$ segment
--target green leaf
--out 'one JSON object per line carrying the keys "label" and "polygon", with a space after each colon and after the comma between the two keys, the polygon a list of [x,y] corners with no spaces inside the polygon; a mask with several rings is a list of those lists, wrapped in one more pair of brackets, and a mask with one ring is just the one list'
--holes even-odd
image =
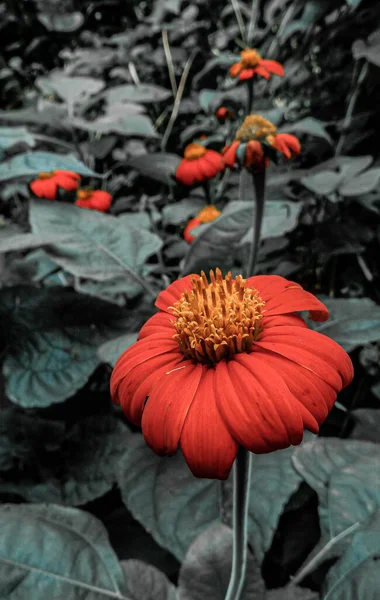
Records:
{"label": "green leaf", "polygon": [[47,94],[57,94],[60,98],[64,100],[69,104],[74,104],[78,102],[83,102],[89,99],[90,96],[99,92],[103,89],[105,84],[103,80],[82,76],[68,76],[59,71],[52,72],[47,76],[37,78],[35,83]]}
{"label": "green leaf", "polygon": [[292,585],[288,587],[277,589],[271,589],[266,592],[265,600],[318,600],[320,597],[318,593],[310,590],[306,588]]}
{"label": "green leaf", "polygon": [[22,127],[0,127],[0,150],[4,150],[11,147],[16,144],[21,142],[27,144],[32,147],[36,146],[35,145],[35,141],[33,137],[26,128]]}
{"label": "green leaf", "polygon": [[61,32],[72,32],[76,31],[83,25],[84,19],[84,15],[77,11],[67,13],[60,13],[62,12],[54,13],[38,13],[37,16],[38,20],[50,31]]}
{"label": "green leaf", "polygon": [[348,353],[360,345],[379,340],[380,334],[380,308],[374,301],[369,298],[344,298],[337,299],[324,297],[320,297],[321,301],[326,305],[330,312],[330,319],[326,322],[322,324],[311,324],[312,328],[332,338],[341,345]]}
{"label": "green leaf", "polygon": [[240,60],[240,56],[228,55],[225,54],[214,57],[207,61],[204,67],[197,73],[193,79],[193,83],[195,88],[197,87],[205,76],[216,70],[222,70],[225,74],[229,66]]}
{"label": "green leaf", "polygon": [[351,438],[375,442],[379,442],[380,422],[380,409],[375,409],[364,408],[362,409],[358,409],[351,411],[351,417],[353,417],[356,423],[353,431],[351,434]]}
{"label": "green leaf", "polygon": [[0,446],[0,470],[6,473],[5,479],[0,472],[0,493],[15,493],[30,502],[52,502],[67,505],[82,505],[103,495],[111,489],[116,480],[116,469],[120,458],[124,452],[130,431],[119,421],[111,416],[93,416],[76,423],[66,435],[64,422],[51,421],[8,409],[2,415]]}
{"label": "green leaf", "polygon": [[[240,201],[232,202],[215,221],[202,227],[202,230],[191,245],[183,267],[184,274],[206,270],[213,268],[232,255],[233,251],[242,241],[246,243],[252,238],[253,234],[251,227],[254,205],[252,201]],[[281,236],[290,231],[296,226],[301,209],[301,205],[285,201],[270,201],[265,204],[264,215],[262,225],[261,240]]]}
{"label": "green leaf", "polygon": [[315,193],[323,195],[328,195],[337,190],[340,185],[354,179],[362,172],[373,162],[373,157],[369,156],[352,157],[344,156],[335,157],[310,169],[309,173],[300,180],[303,185]]}
{"label": "green leaf", "polygon": [[[230,528],[222,524],[215,524],[197,537],[188,550],[180,571],[178,583],[178,600],[203,600],[208,597],[214,600],[224,600],[227,590],[231,573],[233,533]],[[265,600],[265,585],[260,573],[260,569],[252,554],[248,552],[246,578],[241,600]]]}
{"label": "green leaf", "polygon": [[[218,481],[195,478],[189,470],[181,453],[171,457],[157,457],[146,445],[144,439],[140,434],[131,436],[126,454],[121,458],[118,480],[123,500],[132,514],[151,534],[160,545],[170,550],[181,562],[194,539],[213,524],[219,523],[225,518],[230,518],[231,506],[231,478],[222,484]],[[293,448],[271,454],[255,456],[253,461],[251,501],[249,511],[250,543],[254,546],[255,555],[260,561],[270,545],[282,511],[289,498],[301,482],[301,478],[292,467],[291,459]],[[219,493],[222,485],[222,497]]]}
{"label": "green leaf", "polygon": [[121,85],[109,88],[104,93],[110,110],[112,104],[123,102],[141,103],[143,104],[161,102],[169,99],[172,95],[172,91],[157,85],[151,84],[140,84],[138,85],[128,84]]}
{"label": "green leaf", "polygon": [[115,133],[126,136],[143,137],[159,137],[150,118],[148,116],[139,114],[134,114],[130,116],[123,116],[113,115],[100,117],[92,121],[87,121],[79,117],[75,117],[68,120],[71,125],[80,129],[104,135],[110,133]]}
{"label": "green leaf", "polygon": [[51,258],[64,269],[75,276],[100,281],[105,281],[124,276],[126,291],[130,285],[132,293],[136,294],[136,280],[132,273],[142,274],[142,269],[149,256],[158,251],[162,245],[162,240],[155,234],[143,229],[138,229],[128,225],[125,221],[112,216],[103,214],[96,211],[87,211],[73,205],[62,203],[52,203],[48,201],[32,201],[30,209],[30,220],[33,233],[42,235],[46,232],[71,236],[71,241],[49,247],[46,251]]}
{"label": "green leaf", "polygon": [[352,46],[352,53],[355,60],[360,60],[358,59],[364,58],[370,63],[375,64],[378,68],[380,65],[380,30],[378,29],[371,33],[366,41],[366,42],[360,39],[355,41]]}
{"label": "green leaf", "polygon": [[367,170],[367,171],[348,181],[343,183],[339,188],[339,192],[342,196],[349,197],[358,196],[369,193],[377,188],[379,184],[380,178],[380,168],[375,168]]}
{"label": "green leaf", "polygon": [[151,154],[142,155],[134,157],[130,157],[125,160],[126,165],[139,171],[141,175],[146,176],[166,184],[167,185],[173,185],[175,173],[181,159],[178,155],[167,153],[149,153]]}
{"label": "green leaf", "polygon": [[33,107],[29,107],[24,109],[17,109],[0,111],[0,120],[4,121],[13,122],[18,124],[23,123],[41,125],[45,125],[52,128],[60,129],[64,129],[67,127],[65,119],[67,112],[67,107],[61,104],[53,103],[46,103],[40,111]]}
{"label": "green leaf", "polygon": [[203,200],[194,198],[187,198],[173,204],[168,204],[163,207],[162,214],[163,219],[166,223],[177,226],[185,222],[190,218],[194,216],[205,206],[205,202]]}
{"label": "green leaf", "polygon": [[1,538],[0,543],[0,595],[3,600],[14,600],[18,598],[32,598],[44,600],[48,598],[70,598],[70,600],[80,600],[94,598],[115,598],[121,600],[129,600],[124,594],[124,576],[117,559],[110,546],[106,531],[100,521],[88,513],[75,509],[57,506],[53,504],[4,505],[0,505]]}
{"label": "green leaf", "polygon": [[122,561],[120,563],[126,578],[126,591],[130,600],[177,600],[177,593],[175,587],[159,569],[140,560],[131,559]]}
{"label": "green leaf", "polygon": [[130,346],[137,341],[137,337],[138,333],[132,332],[134,333],[128,333],[111,340],[101,345],[98,350],[98,356],[101,361],[109,364],[112,366],[114,366],[117,360],[122,353]]}
{"label": "green leaf", "polygon": [[303,134],[307,134],[325,139],[328,143],[332,144],[333,142],[330,136],[326,131],[322,122],[312,117],[308,117],[296,122],[291,124],[287,124],[282,128],[277,131],[281,132],[283,131],[287,133],[298,132]]}
{"label": "green leaf", "polygon": [[210,109],[218,93],[216,90],[208,89],[204,89],[199,92],[199,103],[204,112],[208,112]]}
{"label": "green leaf", "polygon": [[12,229],[8,230],[8,228],[0,228],[0,253],[4,253],[12,251],[20,251],[33,248],[36,248],[54,243],[54,242],[59,241],[63,242],[69,239],[69,237],[64,235],[57,240],[57,235],[46,234],[44,235],[36,235],[32,233],[14,233]]}
{"label": "green leaf", "polygon": [[50,172],[54,170],[66,170],[73,171],[82,175],[99,177],[99,175],[89,169],[79,161],[72,155],[63,155],[46,152],[30,152],[32,153],[20,154],[0,164],[0,181],[5,181],[13,178],[38,174],[40,172]]}
{"label": "green leaf", "polygon": [[379,567],[380,547],[380,513],[378,512],[353,536],[352,543],[341,558],[329,571],[323,589],[323,600],[343,600],[376,599],[380,588],[380,571]]}

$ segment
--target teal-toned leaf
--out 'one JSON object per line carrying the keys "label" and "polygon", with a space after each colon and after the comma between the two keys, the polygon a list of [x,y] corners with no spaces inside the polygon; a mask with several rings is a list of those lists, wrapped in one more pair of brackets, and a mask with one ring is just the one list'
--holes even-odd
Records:
{"label": "teal-toned leaf", "polygon": [[51,260],[45,252],[41,249],[30,252],[22,258],[17,260],[16,264],[14,265],[21,273],[25,269],[29,272],[31,281],[36,282],[44,281],[45,286],[52,285],[65,285],[65,279],[61,272],[56,272],[56,270],[60,268],[55,262]]}
{"label": "teal-toned leaf", "polygon": [[76,423],[66,434],[64,423],[39,418],[35,415],[24,414],[12,409],[2,412],[2,419],[0,445],[0,493],[13,493],[30,502],[52,502],[65,505],[82,505],[103,495],[111,489],[115,482],[115,474],[118,462],[125,449],[130,432],[120,421],[110,416],[93,416]]}
{"label": "teal-toned leaf", "polygon": [[90,376],[99,363],[93,343],[92,331],[87,328],[68,328],[64,331],[56,330],[37,333],[31,336],[27,344],[17,353],[9,354],[5,360],[3,370],[6,381],[6,392],[11,401],[24,407],[44,407],[61,402],[70,397],[87,382]]}
{"label": "teal-toned leaf", "polygon": [[[118,475],[118,481],[124,503],[134,516],[151,534],[158,543],[169,550],[181,561],[194,539],[212,525],[230,519],[232,502],[231,493],[231,478],[222,484],[222,495],[220,495],[220,482],[211,480],[195,478],[189,470],[181,453],[171,457],[158,457],[147,447],[143,437],[137,433],[130,439],[126,453],[121,460]],[[292,466],[291,459],[293,449],[287,449],[272,454],[255,456],[253,461],[251,501],[249,511],[249,540],[254,549],[256,558],[261,561],[265,552],[269,548],[281,514],[290,497],[296,490],[302,479]]]}
{"label": "teal-toned leaf", "polygon": [[322,596],[323,600],[376,600],[380,587],[380,571],[379,567],[380,549],[380,512],[378,511],[353,537],[351,544],[339,561],[329,570],[324,586]]}
{"label": "teal-toned leaf", "polygon": [[94,211],[87,211],[72,205],[61,203],[53,203],[46,201],[32,201],[30,209],[30,220],[32,231],[36,234],[42,234],[46,232],[71,235],[71,241],[61,244],[56,244],[47,250],[48,255],[63,268],[75,276],[100,281],[105,281],[120,277],[124,277],[126,285],[129,281],[134,294],[136,289],[136,280],[133,274],[142,274],[142,267],[149,257],[160,249],[163,241],[155,234],[143,229],[138,229],[127,225],[126,221]]}
{"label": "teal-toned leaf", "polygon": [[318,600],[320,597],[318,593],[303,587],[296,586],[292,586],[294,585],[288,587],[268,590],[266,593],[265,600]]}
{"label": "teal-toned leaf", "polygon": [[[243,240],[247,243],[254,236],[251,227],[254,205],[252,201],[240,201],[232,202],[215,221],[204,226],[201,232],[192,243],[183,268],[183,274],[214,268],[229,257],[231,260],[233,251]],[[280,236],[290,231],[296,226],[301,209],[301,205],[284,201],[271,201],[266,203],[262,225],[261,239]]]}
{"label": "teal-toned leaf", "polygon": [[49,31],[62,32],[73,32],[78,30],[83,25],[84,19],[84,15],[78,11],[74,11],[69,13],[54,12],[44,13],[37,13],[37,18]]}
{"label": "teal-toned leaf", "polygon": [[7,228],[0,228],[0,253],[4,253],[14,251],[20,251],[28,249],[35,248],[51,244],[57,241],[64,242],[70,238],[64,235],[57,240],[57,235],[49,235],[48,233],[44,235],[36,235],[32,233],[12,233],[12,228],[9,232]]}
{"label": "teal-toned leaf", "polygon": [[201,107],[205,112],[209,111],[218,93],[216,90],[208,89],[204,89],[199,92],[199,103]]}
{"label": "teal-toned leaf", "polygon": [[108,341],[101,345],[98,350],[98,355],[99,359],[103,362],[108,363],[112,366],[114,366],[117,360],[122,353],[130,346],[137,341],[137,333],[128,333]]}
{"label": "teal-toned leaf", "polygon": [[352,46],[352,53],[355,60],[360,60],[358,59],[364,58],[370,63],[375,64],[378,68],[380,65],[380,30],[376,29],[375,31],[368,36],[366,42],[360,39],[355,41]]}
{"label": "teal-toned leaf", "polygon": [[18,124],[23,123],[29,124],[44,125],[58,129],[62,129],[66,128],[66,123],[65,118],[67,114],[67,107],[61,104],[50,103],[39,110],[33,107],[22,109],[17,109],[0,111],[0,120],[3,121],[14,122]]}
{"label": "teal-toned leaf", "polygon": [[[222,524],[215,524],[197,537],[188,550],[180,571],[178,583],[178,600],[203,600],[208,597],[217,600],[224,600],[228,587],[232,564],[232,555],[233,533],[230,528]],[[265,600],[265,587],[259,567],[250,551],[247,558],[247,567],[245,584],[240,600]]]}
{"label": "teal-toned leaf", "polygon": [[126,305],[127,298],[132,298],[138,295],[141,291],[141,286],[125,278],[125,276],[120,276],[104,281],[98,281],[90,279],[86,279],[75,277],[74,282],[74,289],[81,294],[87,294],[93,297],[98,298],[116,305],[122,307]]}
{"label": "teal-toned leaf", "polygon": [[57,94],[60,98],[64,100],[69,104],[86,101],[92,95],[101,91],[105,84],[103,80],[82,76],[69,76],[57,71],[53,71],[47,76],[40,77],[36,79],[36,85],[40,87],[46,94]]}
{"label": "teal-toned leaf", "polygon": [[315,193],[323,195],[328,195],[337,190],[340,185],[349,181],[357,177],[357,175],[369,167],[373,161],[372,156],[366,155],[364,156],[355,157],[343,156],[335,157],[310,169],[308,174],[300,180],[303,185]]}
{"label": "teal-toned leaf", "polygon": [[130,600],[178,600],[176,588],[167,578],[164,573],[155,567],[139,560],[132,559],[119,562],[125,575],[126,583],[126,592]]}
{"label": "teal-toned leaf", "polygon": [[296,133],[306,134],[322,138],[331,144],[332,144],[332,140],[330,136],[326,131],[322,122],[312,117],[308,117],[294,123],[283,125],[285,126],[277,131],[282,132],[282,130],[287,133],[298,132]]}
{"label": "teal-toned leaf", "polygon": [[109,106],[122,102],[128,102],[146,104],[160,102],[167,100],[172,96],[172,91],[157,85],[151,84],[140,84],[138,85],[128,84],[121,85],[109,88],[104,93]]}
{"label": "teal-toned leaf", "polygon": [[326,305],[330,312],[330,317],[328,321],[322,324],[309,323],[312,328],[330,337],[343,346],[346,351],[350,352],[357,347],[370,342],[377,341],[380,337],[380,308],[374,301],[369,298],[351,298],[337,299],[324,297],[320,297],[321,301]]}
{"label": "teal-toned leaf", "polygon": [[126,165],[139,171],[143,175],[164,183],[167,185],[173,185],[175,173],[181,159],[178,155],[167,153],[152,153],[133,157],[128,157],[125,161]]}
{"label": "teal-toned leaf", "polygon": [[128,116],[120,116],[112,114],[90,121],[77,117],[69,119],[70,124],[80,129],[100,134],[116,133],[124,136],[145,137],[159,137],[151,120],[148,116],[140,114],[135,114]]}
{"label": "teal-toned leaf", "polygon": [[129,600],[124,593],[125,586],[123,573],[116,556],[111,549],[105,528],[96,518],[86,512],[50,504],[21,504],[15,505],[5,504],[0,506],[0,526],[1,530],[0,551],[0,595],[3,600],[15,600],[19,598],[31,598],[44,600],[48,598],[66,598],[72,600],[82,600],[114,598],[120,600]]}
{"label": "teal-toned leaf", "polygon": [[46,152],[30,152],[32,153],[20,154],[0,164],[0,181],[5,181],[14,178],[24,176],[35,175],[41,172],[50,172],[54,170],[66,170],[73,171],[81,175],[94,176],[100,176],[89,169],[72,155],[63,155]]}
{"label": "teal-toned leaf", "polygon": [[221,70],[226,72],[228,67],[240,60],[240,56],[228,55],[219,55],[221,56],[214,57],[207,61],[204,67],[195,76],[193,80],[194,87],[197,87],[205,76],[216,70]]}
{"label": "teal-toned leaf", "polygon": [[342,180],[341,174],[331,171],[324,171],[306,176],[300,180],[303,185],[308,189],[313,192],[319,195],[328,195],[335,191]]}
{"label": "teal-toned leaf", "polygon": [[364,409],[358,409],[351,411],[351,416],[356,422],[353,432],[351,434],[351,438],[369,441],[380,443],[380,410],[378,409],[362,408]]}
{"label": "teal-toned leaf", "polygon": [[370,169],[354,178],[347,181],[342,184],[339,188],[339,192],[342,196],[349,197],[358,196],[369,193],[374,190],[378,188],[380,180],[380,168],[374,168]]}
{"label": "teal-toned leaf", "polygon": [[173,204],[168,204],[163,208],[162,212],[162,216],[164,221],[169,224],[178,226],[182,223],[186,222],[189,218],[193,217],[205,206],[205,202],[203,200],[194,198],[187,198]]}
{"label": "teal-toned leaf", "polygon": [[32,147],[35,147],[35,142],[34,137],[30,134],[26,128],[20,127],[0,127],[0,151],[11,147],[17,143],[21,142],[27,144]]}

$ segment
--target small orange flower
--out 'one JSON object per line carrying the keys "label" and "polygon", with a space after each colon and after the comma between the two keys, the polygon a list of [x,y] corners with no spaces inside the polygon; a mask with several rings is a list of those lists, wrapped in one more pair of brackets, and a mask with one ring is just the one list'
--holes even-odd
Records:
{"label": "small orange flower", "polygon": [[218,173],[224,170],[224,163],[222,155],[215,151],[208,149],[201,144],[191,143],[185,149],[184,154],[184,158],[179,164],[176,171],[176,179],[185,185],[190,186],[196,183],[201,183],[214,177]]}
{"label": "small orange flower", "polygon": [[185,228],[183,236],[186,241],[190,243],[194,240],[194,236],[189,232],[193,229],[203,223],[213,222],[221,213],[216,207],[212,205],[208,205],[200,211],[196,217],[190,220],[187,224]]}
{"label": "small orange flower", "polygon": [[226,120],[231,119],[233,118],[234,114],[234,112],[223,106],[219,108],[218,108],[215,114],[218,120],[221,124],[225,123]]}
{"label": "small orange flower", "polygon": [[248,115],[237,133],[234,141],[223,149],[223,155],[226,166],[232,168],[238,159],[246,168],[250,168],[255,171],[259,171],[268,166],[269,161],[266,152],[270,152],[270,149],[274,149],[282,153],[288,159],[299,154],[301,150],[299,141],[294,135],[283,133],[276,133],[276,128],[271,122],[259,115]]}
{"label": "small orange flower", "polygon": [[56,198],[58,188],[62,188],[66,191],[73,191],[77,190],[81,178],[77,173],[69,171],[59,170],[55,170],[51,172],[43,172],[39,173],[38,178],[30,183],[30,188],[37,197],[44,198],[52,200]]}
{"label": "small orange flower", "polygon": [[239,275],[234,280],[229,272],[224,280],[219,270],[210,271],[210,283],[205,274],[188,276],[176,281],[159,294],[156,302],[159,312],[150,318],[140,330],[137,341],[119,357],[111,376],[111,396],[132,423],[140,427],[149,447],[159,455],[174,455],[180,447],[193,474],[198,477],[225,479],[228,475],[240,445],[254,453],[266,453],[302,443],[305,428],[316,434],[333,406],[338,392],[349,384],[353,377],[353,366],[347,353],[330,338],[308,328],[306,322],[296,312],[309,311],[309,318],[319,322],[326,321],[329,315],[327,308],[314,296],[296,283],[274,275],[253,276],[245,280]]}
{"label": "small orange flower", "polygon": [[78,190],[77,199],[74,204],[82,208],[97,210],[103,212],[107,212],[112,204],[112,195],[105,191],[99,190],[93,190],[89,189],[85,190]]}
{"label": "small orange flower", "polygon": [[241,60],[230,67],[230,75],[234,78],[238,76],[240,81],[251,79],[255,74],[263,77],[268,80],[270,77],[271,73],[281,76],[284,76],[284,70],[281,64],[276,61],[262,59],[259,53],[254,49],[245,49],[240,53],[241,57]]}

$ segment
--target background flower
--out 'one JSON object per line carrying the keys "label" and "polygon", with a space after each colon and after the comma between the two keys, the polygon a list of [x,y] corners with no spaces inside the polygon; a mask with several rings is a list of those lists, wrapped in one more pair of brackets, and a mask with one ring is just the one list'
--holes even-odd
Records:
{"label": "background flower", "polygon": [[77,206],[84,208],[96,210],[103,212],[108,211],[112,203],[112,195],[105,191],[101,190],[79,190],[75,204]]}
{"label": "background flower", "polygon": [[191,230],[203,223],[213,222],[221,213],[216,207],[212,205],[208,205],[199,212],[197,216],[189,221],[186,226],[184,232],[183,236],[186,241],[190,243],[194,240],[194,236],[191,234]]}
{"label": "background flower", "polygon": [[179,164],[176,171],[176,178],[179,182],[189,186],[195,183],[201,183],[214,177],[218,173],[224,170],[224,163],[222,155],[215,151],[207,148],[200,144],[191,143],[185,148],[183,160]]}
{"label": "background flower", "polygon": [[55,170],[51,172],[40,173],[37,179],[31,182],[30,188],[35,195],[41,198],[51,199],[55,199],[57,194],[58,188],[62,188],[66,191],[73,191],[77,190],[81,178],[77,173],[69,171],[59,170]]}
{"label": "background flower", "polygon": [[284,70],[281,64],[276,61],[263,59],[261,57],[257,50],[248,48],[244,50],[240,53],[241,57],[241,60],[230,67],[230,75],[234,78],[238,76],[241,81],[251,79],[255,74],[263,77],[266,79],[270,79],[271,73],[281,76],[284,76]]}

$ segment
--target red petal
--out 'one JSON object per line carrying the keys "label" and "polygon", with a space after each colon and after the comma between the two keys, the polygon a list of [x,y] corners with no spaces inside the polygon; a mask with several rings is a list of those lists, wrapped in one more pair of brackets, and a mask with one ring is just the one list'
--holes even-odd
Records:
{"label": "red petal", "polygon": [[55,170],[54,173],[54,175],[64,175],[79,181],[81,180],[81,176],[75,172],[63,170]]}
{"label": "red petal", "polygon": [[57,184],[53,181],[53,178],[43,179],[42,180],[38,179],[34,181],[29,185],[33,193],[38,197],[47,199],[52,200],[56,198],[57,190]]}
{"label": "red petal", "polygon": [[[236,355],[233,360],[226,362],[222,361],[216,366],[217,380],[217,406],[226,425],[237,442],[254,453],[264,453],[287,447],[293,442],[298,443],[302,438],[303,432],[302,419],[296,410],[295,424],[289,425],[290,419],[287,413],[285,421],[276,406],[282,393],[277,394],[272,398],[268,393],[265,376],[261,382],[257,377],[254,368],[254,355]],[[246,364],[242,364],[240,358],[244,356],[247,360]]]}
{"label": "red petal", "polygon": [[264,317],[269,316],[304,311],[309,311],[309,318],[315,321],[320,322],[326,321],[329,316],[329,311],[314,295],[304,290],[301,287],[295,288],[288,287],[290,288],[266,301]]}
{"label": "red petal", "polygon": [[90,208],[98,210],[102,212],[108,211],[112,203],[112,195],[105,191],[99,190],[95,190],[89,200]]}
{"label": "red petal", "polygon": [[180,445],[186,460],[193,474],[197,477],[223,479],[227,478],[237,453],[237,445],[225,425],[216,406],[216,398],[217,388],[215,384],[215,370],[203,366],[203,372],[198,389],[184,423],[180,440]]}
{"label": "red petal", "polygon": [[183,365],[166,372],[152,390],[145,406],[142,418],[142,431],[147,444],[158,454],[163,455],[167,454],[172,455],[176,453],[184,422],[193,401],[199,385],[203,368],[201,364],[187,360]]}
{"label": "red petal", "polygon": [[79,185],[77,180],[65,172],[59,171],[54,174],[53,178],[52,178],[57,185],[66,191],[73,191],[77,190]]}
{"label": "red petal", "polygon": [[224,169],[224,162],[222,156],[215,152],[216,156],[212,154],[207,154],[203,157],[198,160],[199,170],[200,174],[199,181],[203,181],[206,179],[210,179],[214,177],[218,173]]}
{"label": "red petal", "polygon": [[270,73],[265,67],[260,64],[254,70],[255,74],[259,75],[263,77],[268,80],[270,79]]}
{"label": "red petal", "polygon": [[176,179],[182,184],[190,186],[194,184],[197,180],[198,168],[197,164],[198,160],[192,161],[188,161],[190,160],[183,159],[179,164],[176,171]]}
{"label": "red petal", "polygon": [[155,306],[161,310],[166,312],[173,316],[173,311],[169,309],[175,302],[179,300],[182,294],[185,289],[191,291],[192,288],[191,283],[191,279],[195,275],[188,275],[175,281],[159,294],[155,303]]}
{"label": "red petal", "polygon": [[241,62],[239,61],[231,66],[229,70],[231,77],[235,78],[241,71],[242,67]]}
{"label": "red petal", "polygon": [[278,134],[274,136],[273,147],[285,155],[288,160],[293,155],[297,155],[301,152],[301,147],[299,141],[295,136],[288,134]]}
{"label": "red petal", "polygon": [[284,76],[284,69],[282,65],[279,62],[271,60],[261,59],[260,62],[260,66],[264,67],[269,72],[280,76]]}
{"label": "red petal", "polygon": [[264,362],[274,368],[284,381],[291,392],[309,411],[320,425],[324,422],[336,399],[336,391],[327,383],[314,374],[282,356],[256,347],[253,358],[259,365]]}
{"label": "red petal", "polygon": [[240,74],[239,76],[239,80],[241,81],[245,81],[250,79],[253,78],[253,77],[257,71],[257,68],[253,68],[255,69],[243,69]]}
{"label": "red petal", "polygon": [[168,337],[172,337],[175,333],[175,331],[172,321],[176,320],[174,315],[170,316],[168,313],[158,312],[148,319],[140,330],[138,336],[138,340],[141,340],[153,334],[158,333],[163,335],[167,334]]}
{"label": "red petal", "polygon": [[223,149],[223,157],[225,165],[231,168],[233,167],[236,161],[236,151],[240,144],[240,141],[235,141],[230,145],[228,146]]}
{"label": "red petal", "polygon": [[301,350],[303,349],[309,352],[314,356],[325,361],[327,365],[339,374],[342,380],[341,384],[337,391],[346,386],[353,380],[353,368],[351,360],[342,347],[330,338],[318,332],[305,328],[286,326],[277,328],[273,328],[266,330],[264,325],[264,330],[260,338],[259,343],[264,342],[285,344],[289,346],[294,346]]}
{"label": "red petal", "polygon": [[266,302],[274,296],[275,296],[287,289],[296,287],[302,289],[298,283],[288,280],[280,276],[274,275],[258,275],[247,278],[247,287],[252,287],[258,290],[260,297]]}
{"label": "red petal", "polygon": [[270,328],[282,326],[295,326],[307,328],[308,327],[304,320],[300,316],[296,314],[291,314],[287,315],[279,315],[269,316],[265,315],[263,323],[266,331]]}
{"label": "red petal", "polygon": [[192,229],[193,229],[201,224],[201,222],[199,218],[192,218],[187,224],[184,231],[183,236],[185,240],[189,243],[190,243],[195,239],[193,235],[191,233]]}

